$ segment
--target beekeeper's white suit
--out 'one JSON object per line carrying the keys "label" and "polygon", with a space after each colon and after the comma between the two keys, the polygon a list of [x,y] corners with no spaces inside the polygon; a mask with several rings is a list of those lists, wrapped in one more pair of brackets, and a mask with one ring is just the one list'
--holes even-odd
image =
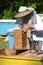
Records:
{"label": "beekeeper's white suit", "polygon": [[33,33],[33,39],[34,41],[38,41],[38,44],[39,48],[38,46],[39,51],[42,50],[43,50],[43,23],[40,17],[41,16],[36,15],[36,18],[37,24],[34,24],[35,28],[37,32],[37,34],[35,36]]}
{"label": "beekeeper's white suit", "polygon": [[[34,15],[32,16],[32,19],[30,19],[30,21],[28,22],[29,24],[34,24],[36,32],[37,31],[37,34],[33,34],[33,39],[34,41],[38,41],[38,48],[40,52],[40,50],[43,50],[43,23],[40,16],[38,14],[36,14],[35,10],[33,9],[34,10]],[[31,7],[30,10],[32,10]],[[32,21],[31,21],[32,20]]]}

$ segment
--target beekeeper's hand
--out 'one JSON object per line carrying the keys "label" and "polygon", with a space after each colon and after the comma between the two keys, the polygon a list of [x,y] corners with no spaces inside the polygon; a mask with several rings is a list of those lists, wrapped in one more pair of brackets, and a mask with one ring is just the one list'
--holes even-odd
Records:
{"label": "beekeeper's hand", "polygon": [[25,24],[27,25],[24,25],[23,30],[25,33],[29,28],[29,24]]}
{"label": "beekeeper's hand", "polygon": [[25,32],[29,29],[35,29],[35,26],[32,24],[26,24],[25,26],[24,24],[23,31]]}

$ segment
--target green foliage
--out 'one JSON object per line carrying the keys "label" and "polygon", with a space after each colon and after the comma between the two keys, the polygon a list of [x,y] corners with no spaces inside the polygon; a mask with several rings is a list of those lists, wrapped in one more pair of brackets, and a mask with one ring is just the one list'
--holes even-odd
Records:
{"label": "green foliage", "polygon": [[2,18],[3,19],[12,19],[13,17],[12,6],[8,9],[4,10],[3,14],[4,14]]}
{"label": "green foliage", "polygon": [[36,9],[36,7],[35,3],[32,4],[28,7],[31,7],[35,9]]}
{"label": "green foliage", "polygon": [[36,9],[35,10],[38,12],[36,13],[43,13],[43,0],[1,0],[0,3],[0,18],[5,19],[12,19],[18,10],[19,7],[22,6],[32,7]]}
{"label": "green foliage", "polygon": [[0,49],[5,48],[9,48],[9,41],[4,41],[4,38],[0,38]]}

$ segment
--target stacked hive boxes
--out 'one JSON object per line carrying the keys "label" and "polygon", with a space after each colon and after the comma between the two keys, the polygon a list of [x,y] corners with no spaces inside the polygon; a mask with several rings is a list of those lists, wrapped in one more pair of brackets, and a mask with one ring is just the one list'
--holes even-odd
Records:
{"label": "stacked hive boxes", "polygon": [[27,48],[27,33],[25,32],[21,29],[17,29],[15,30],[14,31],[14,35],[15,41],[14,46],[16,50],[26,50]]}

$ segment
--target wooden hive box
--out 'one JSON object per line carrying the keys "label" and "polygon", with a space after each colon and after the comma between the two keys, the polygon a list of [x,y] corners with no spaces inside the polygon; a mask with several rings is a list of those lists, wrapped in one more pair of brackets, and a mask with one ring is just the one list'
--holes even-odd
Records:
{"label": "wooden hive box", "polygon": [[25,32],[21,29],[16,29],[15,28],[14,33],[15,38],[23,38],[27,36],[26,32]]}
{"label": "wooden hive box", "polygon": [[26,51],[27,47],[27,33],[25,32],[21,29],[18,29],[14,30],[14,37],[15,41],[14,39],[15,44],[14,42],[14,48],[17,50],[24,50],[25,49]]}
{"label": "wooden hive box", "polygon": [[7,55],[5,56],[12,55],[16,55],[16,50],[4,48],[2,49],[0,49],[0,55]]}

